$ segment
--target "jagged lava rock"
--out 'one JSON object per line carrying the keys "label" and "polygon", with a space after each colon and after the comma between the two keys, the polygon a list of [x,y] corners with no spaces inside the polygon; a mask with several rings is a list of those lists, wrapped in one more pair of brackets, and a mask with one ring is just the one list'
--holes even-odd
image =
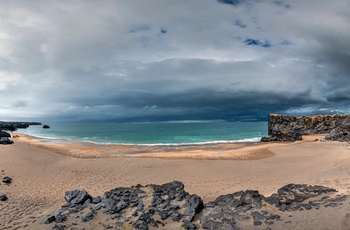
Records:
{"label": "jagged lava rock", "polygon": [[247,211],[251,210],[260,209],[262,206],[262,201],[265,198],[258,191],[254,190],[249,190],[245,191],[242,191],[231,194],[219,196],[215,201],[207,203],[203,212],[202,213],[200,221],[204,229],[239,229],[236,225],[236,220],[247,220],[251,219],[251,214]]}
{"label": "jagged lava rock", "polygon": [[85,201],[93,198],[86,192],[88,191],[82,190],[75,190],[71,191],[67,191],[65,194],[65,199],[68,203],[75,204],[84,204]]}
{"label": "jagged lava rock", "polygon": [[301,140],[302,135],[317,134],[329,134],[326,138],[327,140],[342,141],[350,141],[350,115],[335,114],[331,115],[297,116],[288,116],[282,115],[270,114],[268,118],[268,136],[261,139],[262,142],[273,141],[292,141]]}
{"label": "jagged lava rock", "polygon": [[[106,191],[102,197],[91,198],[85,190],[75,190],[66,192],[65,199],[68,203],[60,207],[54,215],[47,218],[46,224],[55,223],[54,229],[64,226],[68,229],[82,228],[92,221],[97,224],[98,218],[94,218],[103,215],[107,217],[98,222],[102,229],[112,228],[119,229],[152,229],[156,228],[167,229],[179,228],[186,229],[195,229],[199,228],[208,229],[242,229],[242,226],[269,226],[283,219],[278,215],[284,212],[308,210],[321,207],[337,207],[347,200],[347,195],[335,195],[336,189],[319,186],[311,186],[299,184],[289,184],[282,187],[269,197],[265,197],[256,190],[248,190],[220,196],[213,201],[204,205],[202,200],[197,194],[190,194],[185,191],[183,183],[175,181],[161,185],[152,184],[144,186],[140,185],[129,187],[121,187]],[[198,222],[194,221],[196,214],[200,214],[200,227]],[[320,196],[326,192],[328,196]],[[277,208],[271,208],[272,204]]]}
{"label": "jagged lava rock", "polygon": [[279,195],[280,203],[281,204],[291,204],[296,202],[300,202],[300,203],[312,197],[315,197],[323,193],[336,192],[336,190],[335,189],[321,186],[310,186],[303,184],[289,184],[284,186],[277,191]]}

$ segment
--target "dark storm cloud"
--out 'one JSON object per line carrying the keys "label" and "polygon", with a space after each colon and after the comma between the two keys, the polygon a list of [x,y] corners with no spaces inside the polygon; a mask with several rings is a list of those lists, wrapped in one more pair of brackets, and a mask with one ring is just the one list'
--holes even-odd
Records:
{"label": "dark storm cloud", "polygon": [[300,1],[211,0],[179,1],[164,0],[142,1],[103,0],[99,1],[44,1],[40,0],[26,1],[15,0],[0,2],[0,95],[3,100],[0,109],[0,119],[22,118],[47,119],[107,119],[125,121],[139,120],[240,119],[263,119],[269,113],[305,114],[335,112],[350,113],[350,24],[349,3],[345,0],[331,2],[324,0]]}

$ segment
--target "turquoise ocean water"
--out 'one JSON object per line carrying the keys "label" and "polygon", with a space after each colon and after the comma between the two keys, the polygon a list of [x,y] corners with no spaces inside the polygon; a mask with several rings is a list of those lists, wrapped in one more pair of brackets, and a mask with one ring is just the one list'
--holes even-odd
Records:
{"label": "turquoise ocean water", "polygon": [[27,129],[23,129],[17,130],[21,133],[28,134],[34,136],[51,140],[66,140],[102,144],[155,145],[170,145],[193,144],[220,143],[243,142],[258,142],[262,136],[267,135],[267,122],[226,122],[222,121],[198,122],[189,121],[187,122],[164,122],[142,123],[126,123],[104,122],[56,122],[48,123],[51,129],[43,129],[42,126],[31,126]]}

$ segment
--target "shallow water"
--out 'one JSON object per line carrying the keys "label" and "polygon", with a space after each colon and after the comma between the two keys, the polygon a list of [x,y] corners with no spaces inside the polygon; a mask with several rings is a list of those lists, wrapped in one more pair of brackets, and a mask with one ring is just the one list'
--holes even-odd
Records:
{"label": "shallow water", "polygon": [[267,122],[235,122],[213,121],[211,122],[164,122],[142,123],[126,123],[104,122],[56,122],[48,123],[51,129],[43,129],[42,126],[31,126],[27,129],[20,129],[19,132],[42,138],[56,140],[62,139],[82,142],[104,144],[121,144],[144,145],[172,145],[195,144],[218,143],[247,142],[258,142],[262,136],[267,135]]}

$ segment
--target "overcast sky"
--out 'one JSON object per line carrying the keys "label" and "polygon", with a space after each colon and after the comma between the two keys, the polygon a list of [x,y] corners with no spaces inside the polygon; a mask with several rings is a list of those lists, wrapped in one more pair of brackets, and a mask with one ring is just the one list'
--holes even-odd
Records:
{"label": "overcast sky", "polygon": [[225,120],[266,118],[267,113],[303,114],[322,113],[350,113],[350,0],[344,0],[182,0],[58,0],[54,1],[36,0],[0,1],[0,120],[48,120],[63,119],[76,120],[111,119],[123,121],[188,120],[221,119]]}

